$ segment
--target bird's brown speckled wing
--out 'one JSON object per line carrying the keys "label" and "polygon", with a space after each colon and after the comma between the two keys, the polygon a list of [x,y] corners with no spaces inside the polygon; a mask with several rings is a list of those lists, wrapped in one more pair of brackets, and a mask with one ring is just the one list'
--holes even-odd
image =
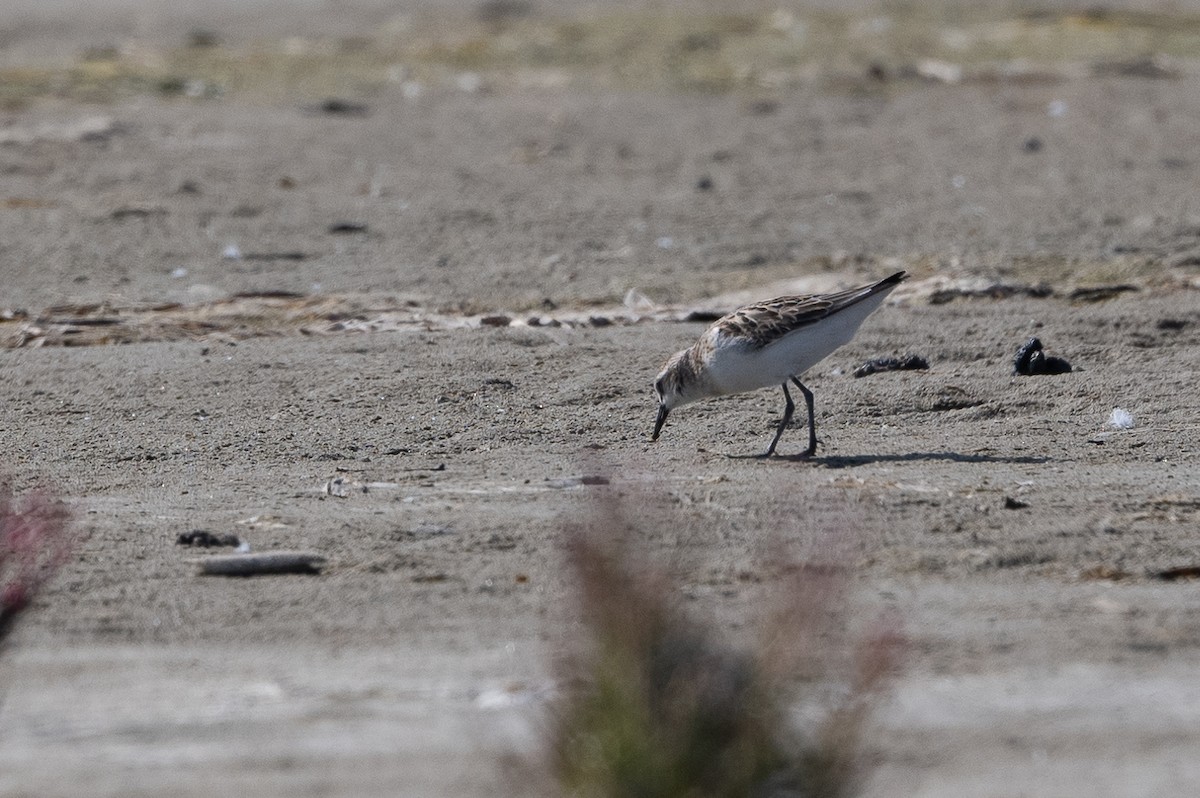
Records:
{"label": "bird's brown speckled wing", "polygon": [[876,283],[844,291],[825,294],[784,296],[742,307],[723,317],[713,324],[712,329],[718,330],[721,335],[744,339],[748,346],[758,349],[768,345],[791,332],[816,322],[901,282],[906,276],[906,272],[899,272]]}

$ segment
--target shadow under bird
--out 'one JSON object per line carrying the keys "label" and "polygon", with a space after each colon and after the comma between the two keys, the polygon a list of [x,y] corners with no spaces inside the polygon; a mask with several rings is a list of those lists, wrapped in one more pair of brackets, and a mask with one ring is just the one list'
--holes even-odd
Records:
{"label": "shadow under bird", "polygon": [[808,448],[800,456],[811,457],[817,448],[813,393],[798,380],[800,375],[853,338],[862,323],[908,275],[903,270],[873,284],[827,294],[785,296],[741,307],[712,324],[694,345],[671,356],[654,384],[660,406],[652,438],[656,442],[672,409],[706,398],[746,392],[780,384],[786,399],[784,415],[763,457],[771,457],[796,408],[788,388],[789,381],[799,388],[807,405],[809,438]]}

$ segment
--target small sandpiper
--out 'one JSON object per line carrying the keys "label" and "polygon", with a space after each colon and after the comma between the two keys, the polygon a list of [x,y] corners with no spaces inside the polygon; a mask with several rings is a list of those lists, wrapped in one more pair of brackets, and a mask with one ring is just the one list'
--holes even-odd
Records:
{"label": "small sandpiper", "polygon": [[652,440],[657,441],[671,409],[706,398],[745,392],[780,384],[786,399],[784,415],[767,450],[761,457],[771,456],[793,415],[795,405],[787,387],[789,381],[796,385],[804,396],[808,413],[809,445],[801,457],[811,457],[817,448],[813,394],[797,377],[853,338],[862,323],[907,276],[903,270],[872,284],[835,293],[785,296],[742,307],[714,322],[694,345],[671,356],[653,385],[660,403]]}

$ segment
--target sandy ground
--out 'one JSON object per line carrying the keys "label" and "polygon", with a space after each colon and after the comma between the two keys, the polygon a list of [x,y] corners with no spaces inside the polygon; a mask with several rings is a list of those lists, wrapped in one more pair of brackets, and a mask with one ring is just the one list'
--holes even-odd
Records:
{"label": "sandy ground", "polygon": [[[0,113],[0,309],[0,439],[15,486],[54,483],[70,501],[88,538],[1,659],[0,793],[7,795],[495,795],[501,752],[531,750],[573,591],[561,559],[562,525],[590,512],[589,493],[609,490],[639,508],[647,548],[672,562],[691,608],[742,640],[769,586],[771,544],[782,537],[804,556],[852,562],[857,624],[890,611],[910,638],[903,671],[872,726],[870,796],[1184,796],[1200,789],[1200,592],[1158,573],[1200,563],[1197,425],[1200,211],[1195,204],[1198,82],[1104,75],[1043,82],[914,83],[892,93],[836,92],[801,86],[754,96],[505,85],[480,93],[449,86],[374,94],[366,117],[313,114],[305,102],[136,96],[101,105],[48,98]],[[777,391],[729,398],[679,410],[653,446],[650,383],[664,356],[694,339],[704,324],[675,321],[690,308],[727,309],[741,296],[854,284],[897,268],[914,275],[851,344],[809,372],[823,447],[814,461],[730,459],[765,448],[781,408]],[[196,529],[238,534],[256,549],[313,548],[331,560],[323,575],[231,580],[198,577],[178,534]],[[1066,376],[1012,377],[1012,354],[1033,334],[1076,368]],[[930,370],[850,377],[864,359],[913,351],[929,358]],[[933,297],[934,289],[996,287],[1004,298]],[[1132,430],[1105,426],[1115,406],[1133,413]],[[1129,285],[1096,302],[1075,288]],[[784,455],[803,446],[798,427],[780,445]],[[515,319],[514,326],[479,325],[487,314]],[[351,487],[343,498],[325,490],[337,478]],[[60,346],[109,339],[126,345]]]}

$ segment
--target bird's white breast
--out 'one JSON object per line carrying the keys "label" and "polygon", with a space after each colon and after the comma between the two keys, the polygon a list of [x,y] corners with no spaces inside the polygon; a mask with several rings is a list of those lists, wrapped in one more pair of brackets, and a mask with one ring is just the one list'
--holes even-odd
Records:
{"label": "bird's white breast", "polygon": [[710,342],[712,349],[705,368],[710,384],[718,394],[741,393],[784,383],[794,376],[798,376],[852,339],[866,317],[881,304],[889,292],[884,291],[843,309],[814,323],[789,332],[774,342],[758,349],[751,348],[735,336],[725,335],[714,329]]}

